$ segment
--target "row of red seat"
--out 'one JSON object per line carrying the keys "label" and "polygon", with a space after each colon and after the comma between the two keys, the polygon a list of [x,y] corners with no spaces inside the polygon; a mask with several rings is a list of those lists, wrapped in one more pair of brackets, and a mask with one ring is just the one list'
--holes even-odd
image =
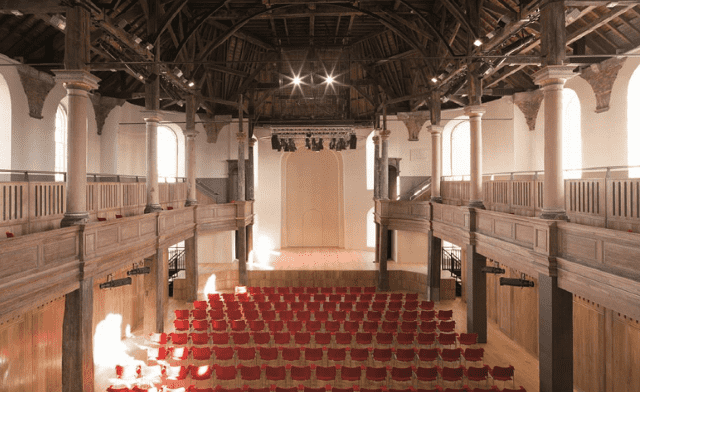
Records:
{"label": "row of red seat", "polygon": [[[376,311],[319,311],[315,312],[307,311],[277,311],[269,310],[260,312],[256,311],[243,312],[239,310],[225,312],[217,311],[192,310],[193,320],[209,321],[206,317],[211,317],[210,320],[223,321],[249,321],[253,320],[276,321],[305,321],[303,322],[314,321],[324,322],[329,320],[342,322],[347,321],[355,321],[359,322],[368,321],[405,321],[410,322],[419,321],[430,321],[439,320],[448,321],[452,320],[452,310],[442,311],[402,311],[388,310],[384,312]],[[175,330],[190,330],[190,319],[175,319],[174,324]]]}
{"label": "row of red seat", "polygon": [[398,349],[386,348],[353,348],[347,347],[335,348],[321,347],[317,348],[279,347],[195,347],[152,348],[148,353],[148,363],[176,362],[181,363],[192,358],[193,361],[206,361],[213,360],[217,363],[240,362],[260,365],[280,362],[307,365],[318,364],[329,365],[350,362],[378,366],[390,366],[391,363],[421,366],[426,363],[440,363],[443,367],[450,363],[459,366],[482,362],[484,352],[483,348],[421,348],[402,348]]}
{"label": "row of red seat", "polygon": [[207,300],[211,302],[240,302],[263,301],[299,301],[336,301],[334,302],[346,301],[418,301],[420,296],[416,293],[341,293],[304,293],[224,293],[220,294],[216,293],[207,294]]}
{"label": "row of red seat", "polygon": [[[257,320],[248,321],[240,320],[209,320],[192,320],[189,329],[192,333],[213,331],[218,332],[226,332],[230,331],[237,332],[249,331],[258,332],[266,330],[273,332],[318,332],[322,331],[331,332],[356,332],[361,331],[374,333],[379,331],[388,332],[454,332],[456,324],[454,320],[444,321],[405,321],[401,322],[393,321],[319,321],[313,320],[309,321]],[[187,325],[184,321],[176,325],[176,329],[181,333],[185,333]]]}
{"label": "row of red seat", "polygon": [[[223,311],[242,310],[246,312],[253,310],[263,311],[268,310],[281,311],[285,310],[300,311],[306,310],[311,311],[332,311],[339,310],[350,311],[354,310],[361,311],[375,310],[379,311],[388,310],[435,310],[435,304],[431,301],[311,301],[251,301],[247,302],[199,301],[194,301],[193,306],[194,311]],[[182,315],[188,315],[190,310],[175,310]]]}
{"label": "row of red seat", "polygon": [[329,287],[319,287],[315,286],[301,287],[262,287],[252,286],[247,288],[247,292],[252,294],[257,293],[271,294],[276,293],[293,293],[297,294],[302,293],[368,293],[373,293],[376,291],[376,287],[372,286],[366,287],[349,286]]}
{"label": "row of red seat", "polygon": [[188,339],[187,334],[177,333],[170,333],[170,339],[166,338],[165,342],[182,345],[190,342],[194,345],[206,345],[211,343],[215,345],[224,345],[231,344],[243,346],[251,344],[251,335],[253,345],[280,346],[298,347],[312,345],[371,346],[395,346],[442,347],[471,346],[477,344],[477,334],[468,334],[424,332],[376,332],[298,332],[294,334],[290,332],[278,332],[274,333],[263,331],[260,332],[221,332],[211,333],[203,332],[191,333]]}

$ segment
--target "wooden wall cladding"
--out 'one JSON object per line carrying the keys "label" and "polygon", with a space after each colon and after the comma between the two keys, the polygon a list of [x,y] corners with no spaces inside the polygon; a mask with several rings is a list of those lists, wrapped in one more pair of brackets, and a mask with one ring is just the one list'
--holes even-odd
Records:
{"label": "wooden wall cladding", "polygon": [[30,391],[41,392],[62,391],[62,326],[65,300],[64,296],[46,303],[42,306],[4,324],[0,325],[0,392],[26,392]]}
{"label": "wooden wall cladding", "polygon": [[[106,277],[96,279],[93,285],[93,329],[110,314],[118,314],[122,316],[121,332],[124,337],[126,326],[130,324],[131,332],[143,326],[143,302],[145,293],[144,280],[152,281],[151,275],[137,275],[132,277],[132,284],[115,288],[99,289],[100,284],[106,281]],[[127,271],[133,268],[132,263],[113,273],[113,279],[119,279],[127,276]]]}

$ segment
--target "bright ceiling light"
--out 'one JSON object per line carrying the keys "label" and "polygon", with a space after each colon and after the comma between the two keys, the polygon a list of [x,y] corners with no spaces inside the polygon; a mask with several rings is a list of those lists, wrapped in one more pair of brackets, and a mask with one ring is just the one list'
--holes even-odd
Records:
{"label": "bright ceiling light", "polygon": [[331,76],[327,76],[329,77],[326,77],[325,81],[327,84],[332,85],[334,81],[334,78]]}
{"label": "bright ceiling light", "polygon": [[293,80],[292,81],[293,84],[299,86],[301,82],[301,80],[298,76],[294,76]]}
{"label": "bright ceiling light", "polygon": [[437,77],[434,77],[430,80],[434,83],[437,83],[438,82],[438,78]]}
{"label": "bright ceiling light", "polygon": [[193,87],[195,85],[194,82],[195,81],[190,81],[188,84],[189,87]]}
{"label": "bright ceiling light", "polygon": [[474,42],[474,44],[476,47],[480,47],[482,44],[482,43],[480,39],[476,39]]}

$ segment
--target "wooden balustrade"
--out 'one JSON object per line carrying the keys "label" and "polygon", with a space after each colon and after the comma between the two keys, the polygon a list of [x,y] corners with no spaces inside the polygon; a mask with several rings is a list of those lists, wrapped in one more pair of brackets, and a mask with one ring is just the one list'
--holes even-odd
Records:
{"label": "wooden balustrade", "polygon": [[[640,232],[640,179],[583,178],[565,180],[565,189],[566,211],[571,222],[597,227],[636,232]],[[539,178],[531,179],[511,179],[484,180],[483,189],[483,198],[486,209],[518,215],[534,217],[540,215],[543,205],[543,180]],[[442,180],[441,193],[444,203],[460,206],[468,205],[470,182],[459,180]]]}
{"label": "wooden balustrade", "polygon": [[[12,232],[16,235],[32,233],[59,228],[60,222],[65,212],[66,184],[61,182],[1,182],[0,187],[0,230]],[[102,218],[114,219],[116,215],[129,216],[143,214],[146,200],[146,183],[91,182],[86,184],[86,208],[92,221]],[[187,184],[183,182],[159,184],[161,206],[165,208],[172,207],[176,209],[183,208],[185,201]]]}

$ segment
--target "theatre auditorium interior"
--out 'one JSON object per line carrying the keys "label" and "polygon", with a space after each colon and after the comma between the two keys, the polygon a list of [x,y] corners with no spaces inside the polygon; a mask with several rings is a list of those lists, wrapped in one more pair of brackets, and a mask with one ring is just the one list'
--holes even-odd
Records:
{"label": "theatre auditorium interior", "polygon": [[511,395],[488,397],[477,392],[640,391],[640,152],[640,2],[575,0],[208,0],[0,0],[0,392],[377,392],[461,392],[464,402],[524,405]]}

